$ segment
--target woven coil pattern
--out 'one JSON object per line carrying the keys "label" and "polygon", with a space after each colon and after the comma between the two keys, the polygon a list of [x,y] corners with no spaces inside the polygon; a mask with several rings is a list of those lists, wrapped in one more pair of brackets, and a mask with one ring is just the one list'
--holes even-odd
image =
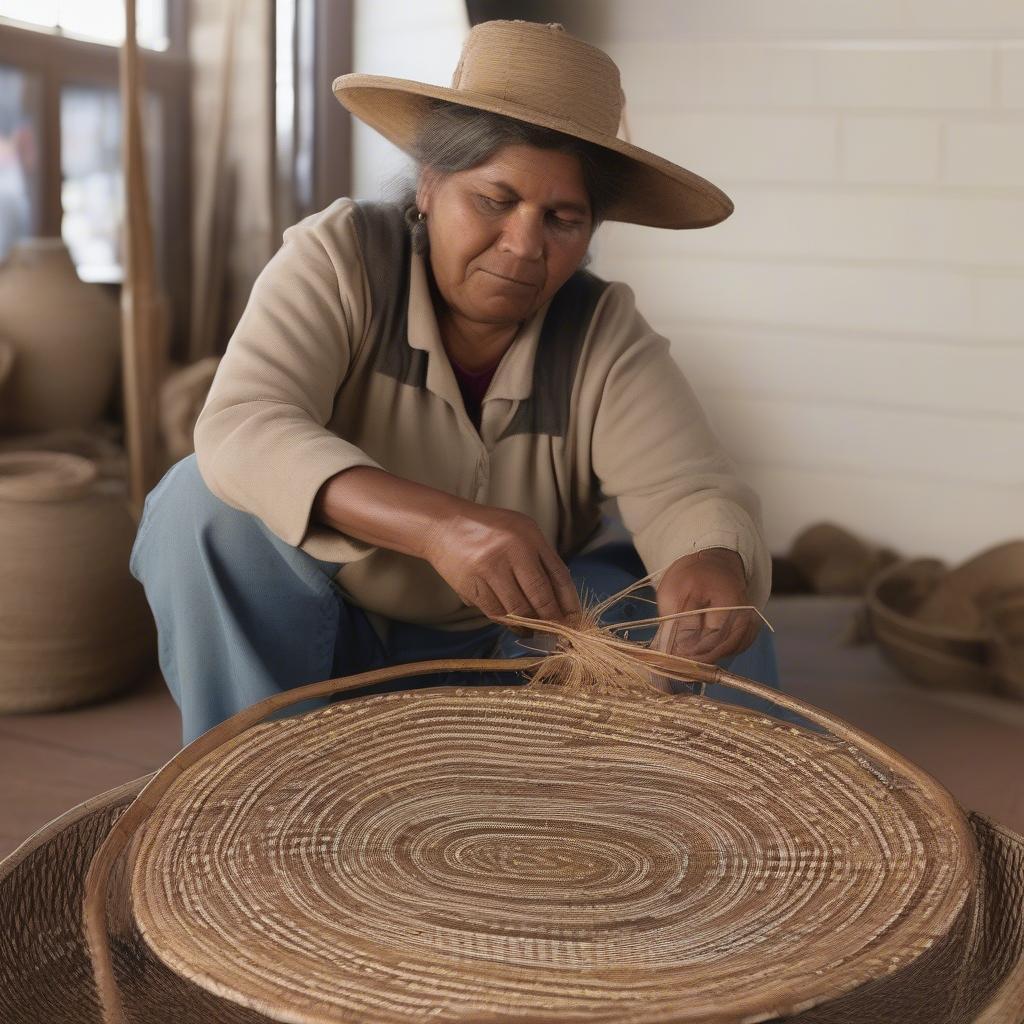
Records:
{"label": "woven coil pattern", "polygon": [[504,25],[488,26],[470,34],[452,80],[452,88],[520,103],[524,106],[578,122],[592,131],[615,137],[623,101],[618,68],[604,52],[563,32],[560,27],[517,21],[511,33]]}
{"label": "woven coil pattern", "polygon": [[[145,783],[148,776],[95,797],[51,822],[0,864],[0,1021],[12,1024],[102,1024],[103,1019],[81,920],[81,906],[85,876],[95,851]],[[117,978],[131,1023],[146,1024],[263,1024],[268,1018],[218,998],[171,972],[142,941],[130,912],[124,860],[115,872],[108,905],[113,928],[111,934]]]}
{"label": "woven coil pattern", "polygon": [[282,1021],[741,1021],[793,1014],[911,965],[962,919],[968,894],[950,891],[970,853],[918,784],[849,744],[742,709],[695,697],[645,697],[627,702],[511,687],[416,689],[336,704],[314,714],[257,725],[184,770],[139,834],[130,887],[139,931],[163,962],[204,989]]}

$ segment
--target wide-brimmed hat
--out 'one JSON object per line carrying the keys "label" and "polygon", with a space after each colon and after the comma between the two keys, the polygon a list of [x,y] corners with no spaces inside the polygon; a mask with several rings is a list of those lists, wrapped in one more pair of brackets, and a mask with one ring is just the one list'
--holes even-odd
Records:
{"label": "wide-brimmed hat", "polygon": [[734,204],[724,192],[697,174],[617,137],[625,100],[617,65],[601,50],[568,34],[557,24],[496,20],[477,25],[468,35],[449,87],[390,77],[358,73],[342,75],[333,82],[334,95],[350,111],[407,153],[413,153],[417,134],[434,101],[441,100],[548,128],[598,145],[623,158],[629,171],[623,192],[604,215],[604,219],[675,229],[708,227],[731,215]]}

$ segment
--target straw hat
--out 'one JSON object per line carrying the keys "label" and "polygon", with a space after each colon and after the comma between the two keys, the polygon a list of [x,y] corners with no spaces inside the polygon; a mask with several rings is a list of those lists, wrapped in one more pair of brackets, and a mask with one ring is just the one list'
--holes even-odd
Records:
{"label": "straw hat", "polygon": [[408,154],[413,152],[418,131],[436,99],[502,115],[592,142],[624,158],[631,170],[625,193],[605,215],[607,219],[665,228],[699,228],[714,225],[730,215],[734,207],[728,196],[701,176],[617,137],[625,101],[616,64],[602,51],[568,34],[557,24],[497,20],[485,22],[470,30],[449,88],[405,79],[358,73],[342,75],[332,83],[336,98],[349,110]]}

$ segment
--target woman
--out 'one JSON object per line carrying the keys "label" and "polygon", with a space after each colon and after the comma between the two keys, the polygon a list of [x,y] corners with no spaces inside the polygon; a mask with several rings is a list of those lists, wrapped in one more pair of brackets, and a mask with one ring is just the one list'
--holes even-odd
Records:
{"label": "woman", "polygon": [[[508,613],[565,621],[579,611],[579,592],[603,597],[656,570],[658,613],[765,602],[771,585],[757,496],[737,479],[667,346],[635,310],[631,289],[582,270],[594,229],[605,218],[675,228],[708,226],[729,216],[730,201],[708,181],[615,138],[623,100],[616,67],[607,56],[550,25],[497,21],[471,31],[450,89],[364,75],[345,75],[334,83],[339,101],[418,159],[418,183],[405,204],[372,204],[343,199],[285,232],[284,244],[260,276],[223,359],[195,432],[196,454],[173,467],[149,497],[131,561],[157,617],[162,670],[181,709],[186,743],[230,714],[281,689],[384,665],[433,658],[528,654],[495,618]],[[655,646],[777,684],[772,643],[753,612],[723,611],[676,620],[657,631]],[[600,544],[600,503],[614,496],[633,542]],[[611,617],[620,623],[650,616],[651,606],[629,599]]]}

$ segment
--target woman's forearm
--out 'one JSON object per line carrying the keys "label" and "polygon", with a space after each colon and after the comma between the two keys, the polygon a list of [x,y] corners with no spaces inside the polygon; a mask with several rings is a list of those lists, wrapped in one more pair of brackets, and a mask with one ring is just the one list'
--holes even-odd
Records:
{"label": "woman's forearm", "polygon": [[374,467],[356,466],[343,471],[328,479],[318,492],[313,505],[312,517],[317,521],[357,539],[415,557],[428,558],[431,542],[439,526],[461,511],[465,501],[443,491],[401,478]]}
{"label": "woman's forearm", "polygon": [[467,606],[474,605],[490,618],[500,619],[510,614],[560,621],[580,613],[579,598],[568,568],[532,518],[518,511],[483,505],[390,474],[376,467],[356,466],[335,474],[317,492],[311,515],[317,521],[357,539],[428,561]]}

